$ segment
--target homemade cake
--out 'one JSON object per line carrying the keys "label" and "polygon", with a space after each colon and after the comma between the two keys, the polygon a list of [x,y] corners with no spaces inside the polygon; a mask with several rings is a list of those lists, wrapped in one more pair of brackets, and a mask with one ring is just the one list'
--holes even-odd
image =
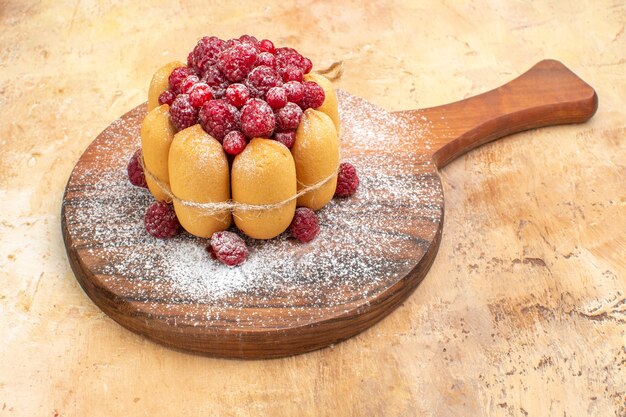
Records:
{"label": "homemade cake", "polygon": [[[201,38],[188,56],[186,65],[177,61],[166,64],[155,73],[149,87],[148,111],[141,128],[142,157],[135,154],[134,166],[140,165],[145,171],[145,183],[156,200],[160,202],[158,213],[170,210],[168,230],[175,230],[178,224],[171,224],[174,217],[186,231],[196,236],[206,238],[229,228],[232,221],[242,233],[257,239],[272,239],[291,227],[292,236],[302,236],[301,241],[310,241],[319,229],[314,211],[323,208],[336,194],[339,174],[340,124],[337,96],[330,80],[319,74],[311,72],[313,66],[310,60],[291,48],[276,48],[272,42],[244,35],[239,38],[225,41],[213,36]],[[294,225],[311,225],[304,233],[294,229]]]}

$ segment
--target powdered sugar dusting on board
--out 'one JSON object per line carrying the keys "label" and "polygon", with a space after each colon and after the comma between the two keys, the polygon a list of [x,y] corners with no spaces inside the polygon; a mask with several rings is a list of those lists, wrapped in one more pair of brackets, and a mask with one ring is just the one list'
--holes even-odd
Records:
{"label": "powdered sugar dusting on board", "polygon": [[[424,241],[431,242],[434,228],[420,225],[441,222],[442,215],[440,183],[423,155],[406,151],[399,153],[389,145],[397,141],[427,140],[428,124],[402,138],[388,137],[401,121],[389,117],[388,113],[340,91],[340,111],[343,129],[342,157],[356,166],[361,182],[356,195],[346,199],[335,199],[319,212],[320,234],[311,243],[302,244],[284,234],[267,242],[246,238],[250,253],[247,262],[232,269],[212,259],[206,249],[208,239],[195,238],[186,233],[169,240],[158,240],[148,235],[142,222],[145,210],[153,200],[148,190],[131,186],[126,175],[126,163],[138,146],[142,112],[115,122],[108,130],[115,132],[94,143],[86,152],[95,155],[87,169],[75,170],[68,185],[68,193],[81,196],[64,201],[66,223],[74,245],[83,257],[98,259],[99,270],[91,271],[121,297],[177,308],[180,303],[194,307],[187,324],[195,326],[200,316],[205,320],[218,317],[226,310],[232,311],[241,308],[242,313],[235,321],[240,325],[268,326],[277,324],[258,321],[258,311],[250,311],[249,307],[279,306],[306,320],[313,319],[325,309],[340,311],[365,303],[406,275],[424,254]],[[305,303],[309,307],[305,315],[301,310]]]}

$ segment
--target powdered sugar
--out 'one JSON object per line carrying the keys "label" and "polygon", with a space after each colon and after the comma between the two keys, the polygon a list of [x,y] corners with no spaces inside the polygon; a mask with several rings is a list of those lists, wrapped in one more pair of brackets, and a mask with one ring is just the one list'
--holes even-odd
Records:
{"label": "powdered sugar", "polygon": [[[209,239],[199,239],[184,233],[170,240],[154,239],[144,230],[143,217],[145,210],[153,200],[148,191],[131,185],[126,175],[126,162],[139,145],[139,128],[143,113],[139,112],[112,125],[109,134],[93,144],[86,153],[95,156],[83,167],[77,167],[68,185],[68,198],[65,202],[65,220],[75,248],[81,257],[95,259],[99,269],[92,271],[115,295],[173,308],[183,303],[193,311],[186,324],[191,325],[216,319],[225,311],[242,310],[236,321],[241,326],[277,325],[262,317],[259,309],[242,309],[248,307],[279,306],[305,322],[330,309],[339,312],[363,303],[385,290],[412,270],[425,252],[424,242],[432,241],[436,224],[442,219],[440,180],[427,173],[435,170],[423,156],[416,153],[393,154],[384,138],[399,121],[390,119],[388,113],[341,92],[340,111],[344,132],[343,157],[356,167],[362,181],[356,194],[350,198],[334,200],[319,212],[320,233],[311,243],[303,244],[285,234],[269,241],[246,240],[250,252],[247,261],[238,267],[228,267],[211,258],[206,249]],[[398,140],[422,140],[427,133],[425,129]],[[310,307],[303,313],[304,304]]]}

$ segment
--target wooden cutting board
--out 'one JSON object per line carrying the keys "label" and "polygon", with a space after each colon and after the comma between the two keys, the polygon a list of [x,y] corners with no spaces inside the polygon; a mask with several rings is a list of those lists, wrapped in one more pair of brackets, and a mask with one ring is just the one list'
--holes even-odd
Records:
{"label": "wooden cutting board", "polygon": [[268,358],[297,354],[321,348],[346,339],[372,326],[400,305],[424,278],[436,255],[441,237],[445,202],[437,170],[460,155],[480,145],[512,133],[543,126],[587,121],[596,111],[598,101],[594,90],[559,62],[546,59],[521,76],[496,90],[451,104],[427,109],[390,113],[348,93],[340,92],[340,111],[342,119],[342,158],[355,164],[362,182],[355,197],[334,201],[320,211],[321,233],[311,244],[300,244],[284,235],[270,241],[248,241],[251,256],[241,267],[229,268],[214,261],[205,250],[208,241],[183,234],[171,240],[155,240],[144,231],[143,214],[152,200],[147,190],[131,186],[126,178],[126,163],[140,143],[139,129],[147,108],[143,104],[121,117],[102,132],[82,155],[69,178],[62,205],[63,236],[71,266],[84,291],[108,315],[127,328],[160,343],[180,349],[231,358]]}

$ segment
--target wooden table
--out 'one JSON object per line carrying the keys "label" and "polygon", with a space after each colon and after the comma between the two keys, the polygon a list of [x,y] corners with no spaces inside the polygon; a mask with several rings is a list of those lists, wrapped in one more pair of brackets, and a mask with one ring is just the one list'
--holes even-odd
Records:
{"label": "wooden table", "polygon": [[[363,415],[626,416],[626,100],[626,7],[623,2],[471,2],[463,6],[435,1],[391,2],[270,1],[262,2],[144,2],[38,2],[26,0],[0,1],[0,184],[0,416],[222,415],[227,416],[359,416]],[[126,330],[104,315],[79,288],[67,261],[60,230],[60,201],[71,168],[92,139],[114,119],[146,99],[147,86],[154,70],[166,61],[184,57],[198,38],[206,33],[229,37],[248,32],[294,46],[322,66],[343,59],[345,72],[337,86],[391,110],[439,105],[485,91],[512,79],[543,58],[560,59],[599,92],[600,108],[590,123],[529,131],[485,146],[453,162],[441,172],[446,195],[446,218],[441,248],[429,275],[407,302],[383,322],[351,340],[311,354],[269,361],[241,361],[206,358],[164,348]]]}

